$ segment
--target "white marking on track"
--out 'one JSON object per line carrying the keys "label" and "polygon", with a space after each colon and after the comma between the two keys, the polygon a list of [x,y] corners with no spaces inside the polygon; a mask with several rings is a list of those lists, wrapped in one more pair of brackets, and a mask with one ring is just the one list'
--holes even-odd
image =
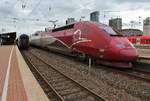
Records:
{"label": "white marking on track", "polygon": [[8,87],[9,80],[10,70],[11,64],[12,54],[14,49],[14,45],[11,50],[11,52],[9,58],[8,64],[7,71],[4,83],[4,88],[3,89],[1,101],[7,101],[7,97]]}

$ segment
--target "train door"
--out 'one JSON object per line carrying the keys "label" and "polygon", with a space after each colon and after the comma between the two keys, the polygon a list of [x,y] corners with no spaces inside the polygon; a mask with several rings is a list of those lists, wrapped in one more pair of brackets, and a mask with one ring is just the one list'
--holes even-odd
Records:
{"label": "train door", "polygon": [[40,37],[41,45],[42,47],[46,47],[50,44],[53,42],[51,42],[52,38],[49,37],[51,36],[47,33],[42,33],[41,35],[40,33]]}
{"label": "train door", "polygon": [[136,40],[136,44],[139,45],[140,45],[140,37],[137,37]]}

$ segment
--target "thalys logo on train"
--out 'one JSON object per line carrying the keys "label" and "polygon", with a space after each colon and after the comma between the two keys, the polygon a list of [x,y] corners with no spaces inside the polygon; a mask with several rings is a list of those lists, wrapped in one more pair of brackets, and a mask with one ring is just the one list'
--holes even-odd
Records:
{"label": "thalys logo on train", "polygon": [[81,35],[82,34],[80,29],[76,30],[73,34],[73,41],[74,43],[79,42],[88,41],[92,41],[87,39],[88,38],[82,38]]}
{"label": "thalys logo on train", "polygon": [[81,38],[81,30],[77,29],[79,30],[76,30],[73,34],[73,42],[76,42],[80,40]]}

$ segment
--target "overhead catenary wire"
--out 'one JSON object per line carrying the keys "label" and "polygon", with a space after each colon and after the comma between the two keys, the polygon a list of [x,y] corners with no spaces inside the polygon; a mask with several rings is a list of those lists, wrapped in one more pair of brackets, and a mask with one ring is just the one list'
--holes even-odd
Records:
{"label": "overhead catenary wire", "polygon": [[38,7],[40,4],[42,0],[39,0],[37,4],[36,4],[32,10],[28,15],[29,18]]}

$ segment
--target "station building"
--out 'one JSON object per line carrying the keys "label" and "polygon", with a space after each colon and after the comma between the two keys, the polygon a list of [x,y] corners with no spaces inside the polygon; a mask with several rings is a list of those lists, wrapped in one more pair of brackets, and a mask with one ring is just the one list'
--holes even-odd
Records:
{"label": "station building", "polygon": [[141,30],[137,29],[122,29],[121,32],[124,36],[142,36],[143,34],[143,32]]}
{"label": "station building", "polygon": [[90,21],[97,22],[99,22],[99,11],[95,11],[91,13],[90,14]]}
{"label": "station building", "polygon": [[114,19],[110,19],[109,22],[109,27],[110,25],[113,29],[120,30],[122,29],[122,19],[120,18],[116,18]]}
{"label": "station building", "polygon": [[145,36],[150,36],[150,17],[147,17],[143,22],[143,32]]}

